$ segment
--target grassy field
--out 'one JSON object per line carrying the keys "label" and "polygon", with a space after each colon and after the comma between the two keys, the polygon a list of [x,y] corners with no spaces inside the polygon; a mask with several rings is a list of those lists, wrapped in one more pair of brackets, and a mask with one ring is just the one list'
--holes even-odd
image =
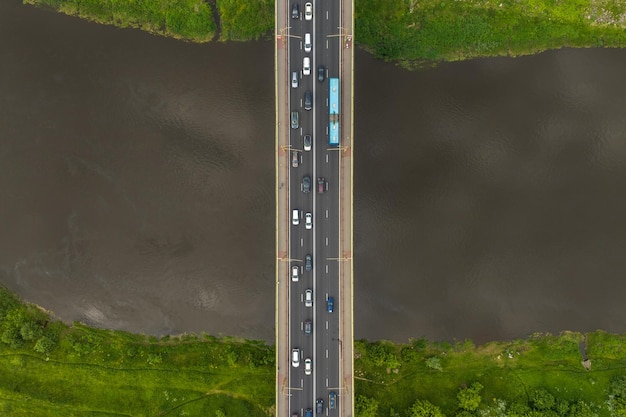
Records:
{"label": "grassy field", "polygon": [[22,0],[26,4],[37,5],[51,7],[63,13],[105,24],[109,24],[121,27],[131,27],[138,28],[155,34],[198,42],[210,41],[215,35],[216,27],[211,8],[206,1],[202,0]]}
{"label": "grassy field", "polygon": [[12,294],[2,288],[0,292],[0,410],[1,416],[181,416],[268,416],[272,414],[274,401],[275,355],[274,348],[261,342],[190,335],[175,337],[156,338],[116,331],[99,330],[79,324],[67,326],[57,321],[51,321],[47,315],[34,307],[21,304]]}
{"label": "grassy field", "polygon": [[[396,345],[386,342],[358,341],[355,345],[355,385],[359,416],[418,416],[425,415],[470,416],[559,416],[568,417],[626,415],[612,414],[610,409],[625,411],[616,398],[623,398],[613,385],[626,377],[626,337],[598,332],[587,334],[587,353],[591,363],[591,370],[584,369],[579,344],[583,339],[582,334],[567,332],[559,336],[539,335],[528,339],[509,342],[496,342],[476,347],[469,342],[455,344],[427,342],[419,339],[405,345]],[[409,410],[417,402],[432,404],[439,413],[412,414]]]}
{"label": "grassy field", "polygon": [[[275,395],[275,350],[263,342],[190,335],[160,338],[91,328],[77,323],[71,326],[52,320],[48,314],[35,306],[24,304],[15,295],[0,287],[0,416],[207,416],[214,417],[273,416]],[[475,346],[469,341],[454,344],[417,339],[407,344],[361,341],[355,342],[355,392],[357,417],[492,417],[590,417],[626,416],[626,335],[614,335],[598,331],[584,335],[570,332],[558,336],[537,335],[521,340]],[[583,368],[580,343],[586,339],[591,370]]]}
{"label": "grassy field", "polygon": [[220,40],[235,40],[242,41],[246,40],[257,39],[273,31],[274,27],[274,0],[217,0],[217,7],[220,17],[221,29]]}
{"label": "grassy field", "polygon": [[626,43],[626,2],[618,0],[405,0],[356,0],[355,41],[383,60],[398,61],[407,66],[431,65],[436,62],[462,60],[475,57],[494,56],[512,56],[532,54],[540,51],[568,46],[575,47],[623,47]]}

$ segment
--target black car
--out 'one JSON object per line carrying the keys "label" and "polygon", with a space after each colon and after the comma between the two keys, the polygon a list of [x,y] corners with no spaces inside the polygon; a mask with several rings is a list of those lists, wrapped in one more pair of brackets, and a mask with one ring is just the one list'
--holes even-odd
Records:
{"label": "black car", "polygon": [[302,180],[302,191],[305,193],[310,193],[311,189],[311,177],[307,175],[308,176],[304,176]]}
{"label": "black car", "polygon": [[305,270],[307,271],[311,271],[313,267],[312,260],[312,255],[308,254],[305,257]]}
{"label": "black car", "polygon": [[324,408],[324,400],[320,398],[318,398],[316,402],[316,413],[319,414],[323,414]]}
{"label": "black car", "polygon": [[324,66],[320,65],[319,67],[318,65],[318,80],[319,82],[323,82],[325,79],[325,70]]}
{"label": "black car", "polygon": [[292,19],[299,19],[299,7],[298,3],[293,3],[292,8]]}

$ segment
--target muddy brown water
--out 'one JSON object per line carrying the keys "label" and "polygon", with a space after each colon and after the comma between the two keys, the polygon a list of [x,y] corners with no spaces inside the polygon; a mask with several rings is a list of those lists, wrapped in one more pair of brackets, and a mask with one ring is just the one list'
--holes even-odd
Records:
{"label": "muddy brown water", "polygon": [[[0,3],[0,282],[24,297],[51,310],[66,321],[79,320],[98,326],[153,334],[201,332],[274,340],[274,106],[273,47],[271,41],[197,45],[152,36],[136,30],[102,26],[9,1]],[[478,342],[522,337],[536,331],[591,330],[625,331],[626,315],[622,300],[626,287],[626,116],[626,50],[564,49],[531,57],[480,59],[412,73],[376,60],[360,50],[356,52],[355,273],[355,337],[403,341],[420,335],[439,340],[471,338]]]}

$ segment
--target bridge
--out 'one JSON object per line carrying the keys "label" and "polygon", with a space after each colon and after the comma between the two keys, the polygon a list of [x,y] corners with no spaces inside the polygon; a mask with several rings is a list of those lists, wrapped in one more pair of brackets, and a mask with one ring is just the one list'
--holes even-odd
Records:
{"label": "bridge", "polygon": [[354,138],[353,133],[353,0],[277,0],[275,4],[276,184],[276,416],[312,417],[313,413],[329,416],[353,417],[354,413],[353,345],[353,224],[352,215]]}

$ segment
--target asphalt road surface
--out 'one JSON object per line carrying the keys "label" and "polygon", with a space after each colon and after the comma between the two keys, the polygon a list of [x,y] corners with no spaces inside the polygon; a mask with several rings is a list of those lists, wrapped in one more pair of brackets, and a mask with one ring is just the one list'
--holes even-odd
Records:
{"label": "asphalt road surface", "polygon": [[[289,86],[289,109],[299,113],[299,127],[291,130],[290,137],[291,148],[289,182],[290,189],[289,214],[296,208],[301,218],[298,226],[290,223],[289,242],[291,265],[300,266],[299,282],[291,282],[289,296],[289,337],[291,349],[296,348],[300,350],[300,364],[297,368],[292,365],[289,374],[290,398],[289,409],[302,417],[309,408],[316,414],[316,401],[321,398],[324,402],[324,415],[339,416],[338,408],[329,411],[329,393],[334,390],[340,402],[339,331],[339,252],[339,175],[340,151],[335,147],[328,147],[328,123],[329,77],[339,77],[339,54],[343,38],[339,36],[339,2],[313,2],[313,15],[311,20],[305,20],[305,1],[295,1],[299,7],[299,19],[291,18],[288,44]],[[307,289],[313,290],[313,307],[305,307],[304,296]],[[306,91],[312,92],[313,101],[311,110],[305,110],[304,99]],[[313,255],[313,271],[306,271],[304,266],[306,254]],[[306,56],[310,58],[310,75],[303,75],[303,60]],[[310,33],[312,44],[311,52],[305,52],[305,33]],[[304,135],[311,135],[312,142],[311,151],[304,150]],[[310,192],[303,192],[303,179],[306,175],[311,178]],[[305,361],[308,357],[312,360],[312,375],[305,375]],[[306,229],[305,222],[305,213],[312,213],[312,229]],[[327,301],[329,296],[335,299],[334,312],[327,312]],[[312,331],[310,335],[304,332],[304,320],[312,320]],[[291,87],[291,73],[297,71],[298,87]],[[318,81],[318,66],[324,66],[324,81]],[[294,150],[298,152],[298,167],[291,166]],[[324,178],[323,193],[318,192],[318,178]],[[288,4],[290,17],[294,1]]]}

